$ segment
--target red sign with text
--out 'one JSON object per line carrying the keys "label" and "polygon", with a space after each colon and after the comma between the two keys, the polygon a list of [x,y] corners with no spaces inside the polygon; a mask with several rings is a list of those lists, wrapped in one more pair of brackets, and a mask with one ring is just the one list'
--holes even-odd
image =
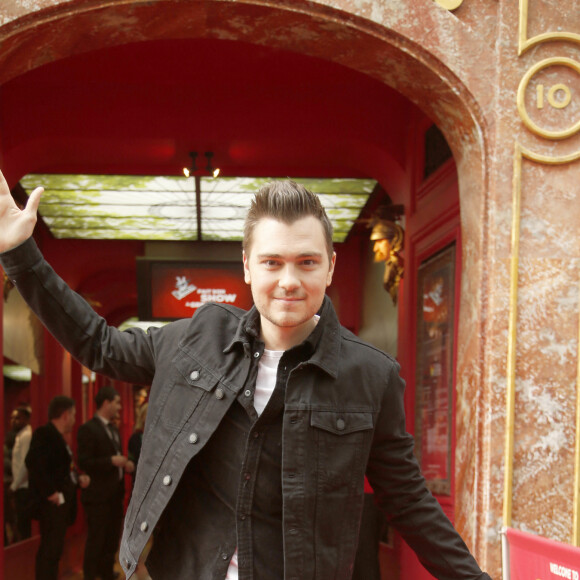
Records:
{"label": "red sign with text", "polygon": [[151,316],[156,319],[171,319],[191,317],[197,308],[207,302],[213,302],[233,305],[247,310],[253,305],[250,287],[243,281],[243,271],[241,265],[193,266],[174,264],[164,264],[160,262],[153,265],[151,269]]}
{"label": "red sign with text", "polygon": [[531,534],[508,528],[506,532],[509,555],[509,580],[580,580],[580,549],[572,546]]}

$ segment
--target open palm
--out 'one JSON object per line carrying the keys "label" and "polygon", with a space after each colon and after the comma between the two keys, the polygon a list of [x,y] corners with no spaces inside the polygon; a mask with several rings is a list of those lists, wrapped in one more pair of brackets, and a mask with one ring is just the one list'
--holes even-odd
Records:
{"label": "open palm", "polygon": [[0,170],[0,252],[4,252],[18,246],[31,236],[35,226],[37,218],[37,212],[43,188],[36,188],[30,196],[25,209],[20,210],[13,199],[6,181]]}

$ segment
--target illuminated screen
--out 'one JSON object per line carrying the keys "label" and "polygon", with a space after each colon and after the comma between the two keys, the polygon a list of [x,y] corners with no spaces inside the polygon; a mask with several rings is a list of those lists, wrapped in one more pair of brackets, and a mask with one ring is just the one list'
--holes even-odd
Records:
{"label": "illuminated screen", "polygon": [[198,262],[167,261],[139,259],[137,263],[139,298],[139,319],[144,320],[172,320],[191,317],[197,308],[207,302],[213,302],[232,305],[248,310],[253,304],[249,286],[244,281],[242,264],[237,262],[202,263]]}

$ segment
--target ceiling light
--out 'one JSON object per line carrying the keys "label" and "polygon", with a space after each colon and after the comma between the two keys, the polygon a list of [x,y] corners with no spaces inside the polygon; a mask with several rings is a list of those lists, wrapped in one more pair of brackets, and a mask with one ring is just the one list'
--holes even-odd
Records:
{"label": "ceiling light", "polygon": [[205,156],[207,160],[207,162],[206,171],[215,178],[219,175],[221,169],[217,168],[213,169],[212,162],[213,152],[205,152]]}
{"label": "ceiling light", "polygon": [[29,368],[19,365],[12,365],[5,364],[3,367],[3,375],[8,378],[15,381],[24,381],[22,382],[30,381],[32,376],[32,372]]}
{"label": "ceiling light", "polygon": [[185,176],[187,178],[196,173],[197,171],[196,161],[198,153],[194,151],[188,153],[191,158],[191,164],[190,168],[184,167],[183,169],[183,173]]}

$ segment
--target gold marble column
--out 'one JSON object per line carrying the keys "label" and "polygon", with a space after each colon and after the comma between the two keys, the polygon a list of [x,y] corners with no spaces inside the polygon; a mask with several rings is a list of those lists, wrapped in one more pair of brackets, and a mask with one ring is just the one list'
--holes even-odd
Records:
{"label": "gold marble column", "polygon": [[516,95],[518,126],[514,131],[509,320],[508,340],[503,524],[567,543],[579,544],[580,414],[579,400],[580,376],[579,340],[580,336],[579,298],[580,282],[580,43],[580,16],[574,2],[539,2],[535,0],[521,0],[519,4],[518,53],[517,64],[522,73]]}

